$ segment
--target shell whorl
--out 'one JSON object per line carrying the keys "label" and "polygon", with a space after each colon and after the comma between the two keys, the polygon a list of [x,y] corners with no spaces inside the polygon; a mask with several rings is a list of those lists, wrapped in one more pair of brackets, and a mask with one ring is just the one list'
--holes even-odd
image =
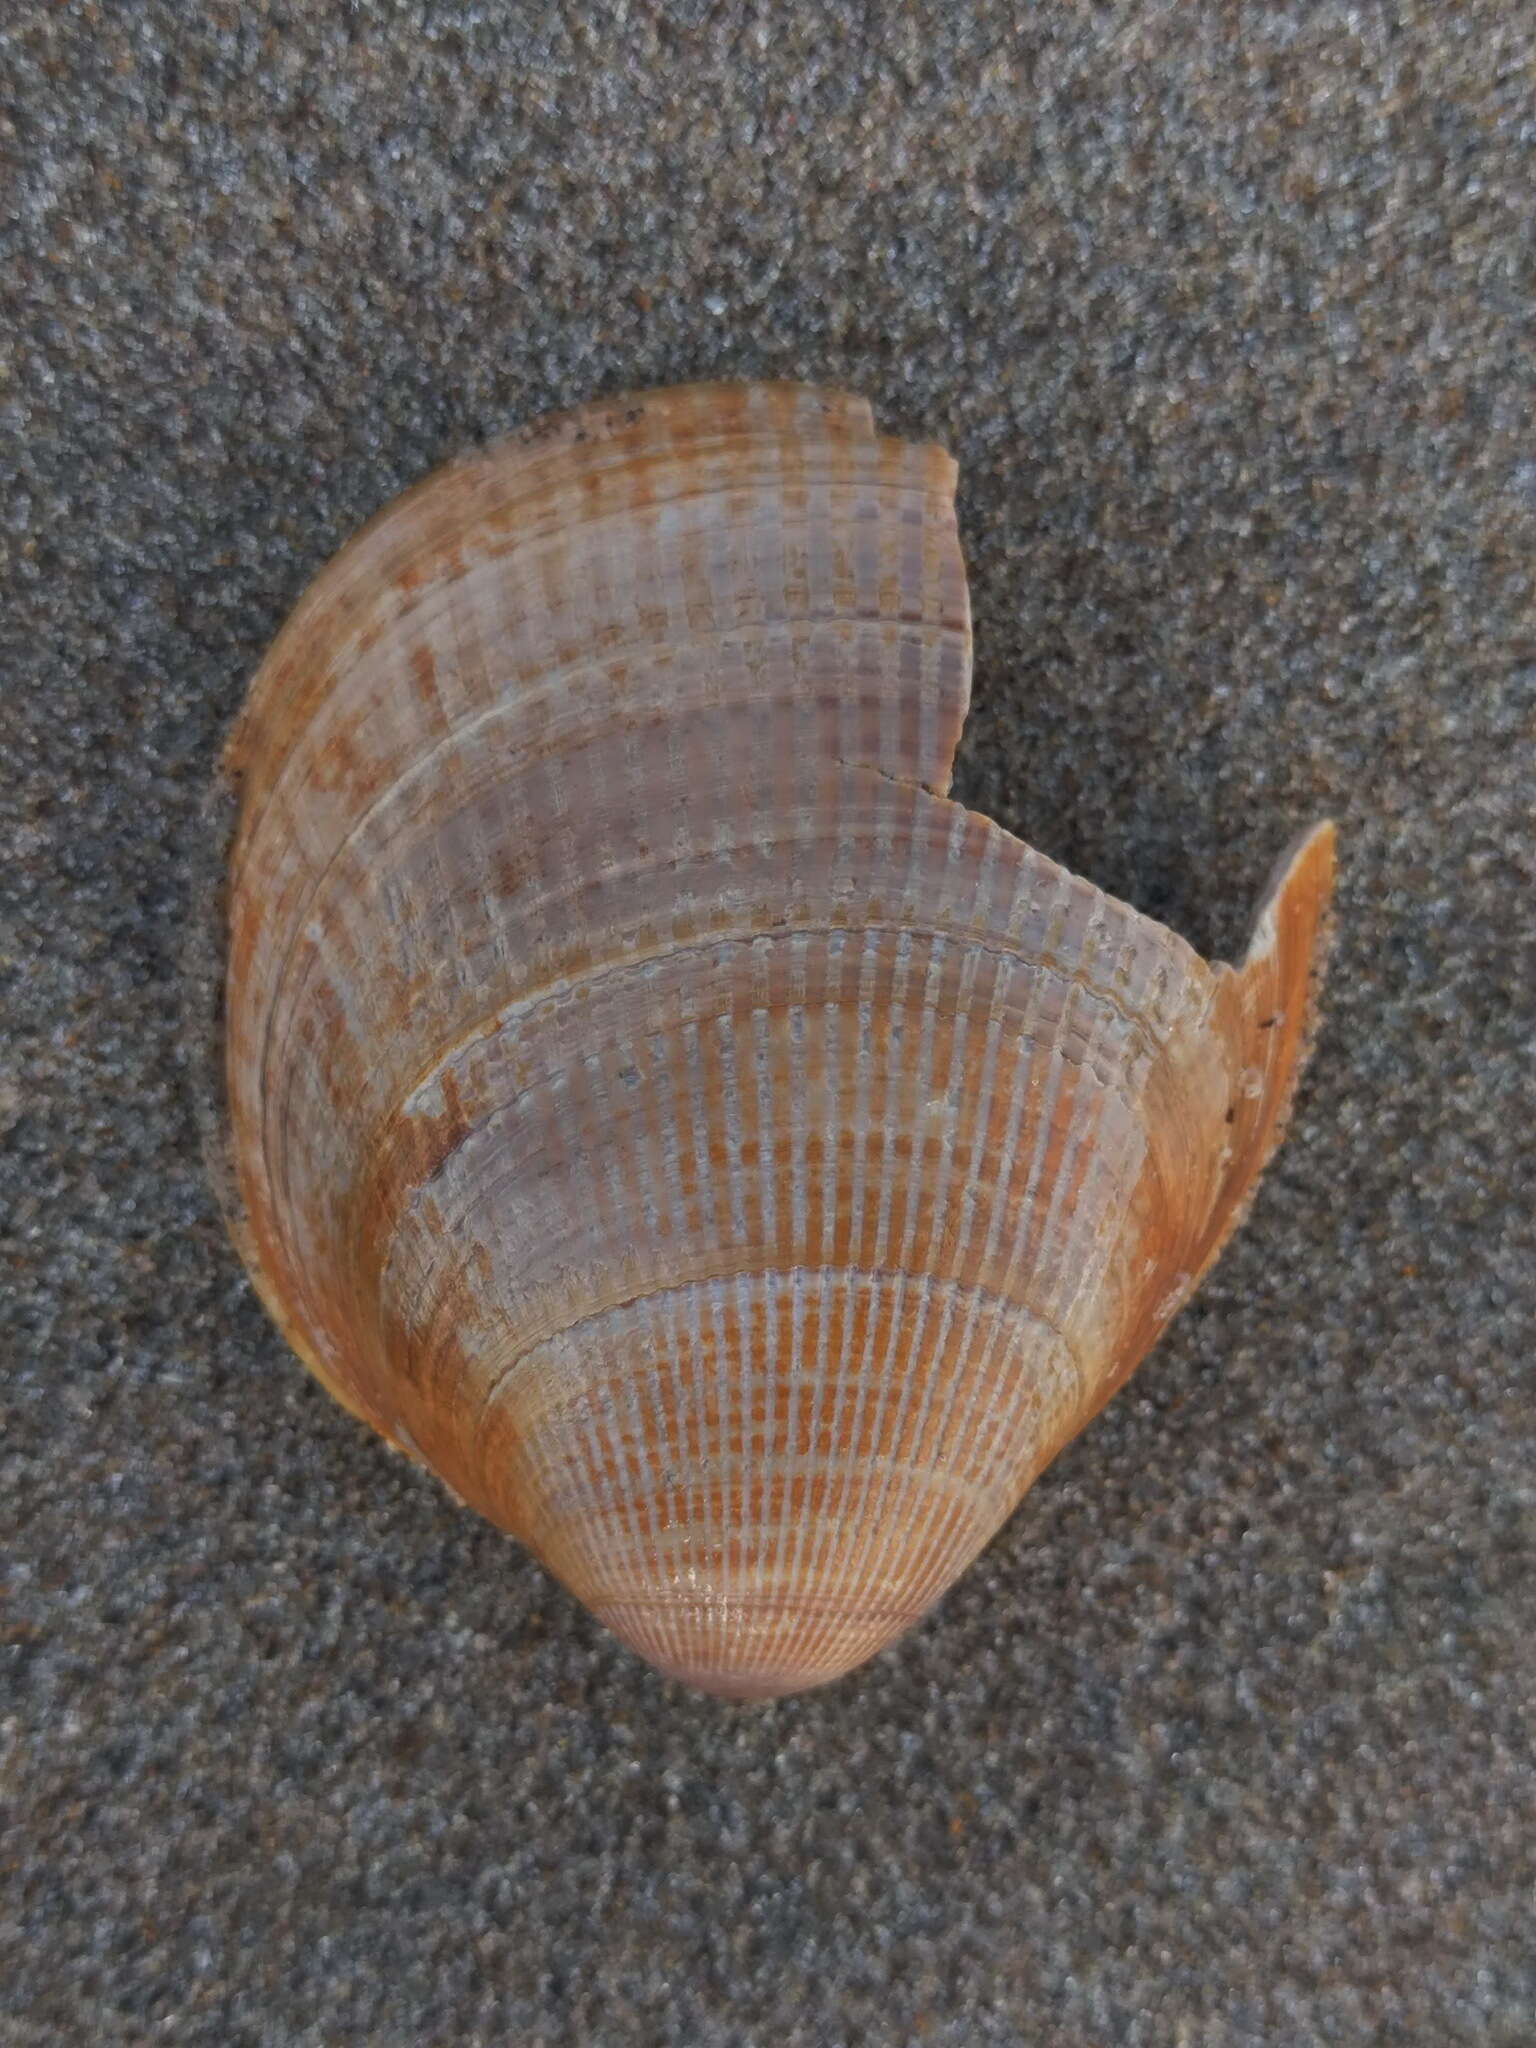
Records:
{"label": "shell whorl", "polygon": [[970,687],[970,619],[946,454],[878,436],[863,402],[803,386],[699,386],[591,406],[447,467],[386,510],[318,577],[255,678],[227,758],[241,798],[231,875],[226,1059],[242,1253],[288,1340],[336,1396],[536,1552],[606,1623],[661,1668],[717,1692],[766,1696],[835,1678],[891,1640],[955,1579],[1046,1463],[1134,1366],[1213,1258],[1279,1133],[1301,1051],[1331,867],[1331,832],[1319,827],[1283,864],[1242,967],[1209,966],[1178,938],[944,796]]}

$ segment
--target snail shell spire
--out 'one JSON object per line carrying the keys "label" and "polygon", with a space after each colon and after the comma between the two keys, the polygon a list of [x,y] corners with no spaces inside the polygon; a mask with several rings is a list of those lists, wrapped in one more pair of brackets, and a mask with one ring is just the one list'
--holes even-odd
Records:
{"label": "snail shell spire", "polygon": [[318,576],[256,675],[226,758],[240,801],[230,877],[225,1049],[239,1244],[263,1298],[293,1347],[337,1398],[536,1553],[609,1627],[661,1669],[716,1693],[762,1697],[832,1680],[892,1641],[957,1578],[1049,1460],[1121,1383],[1210,1265],[1279,1134],[1303,1049],[1332,866],[1332,829],[1318,827],[1282,863],[1241,966],[1208,965],[1176,936],[945,797],[970,687],[970,619],[947,454],[878,435],[863,401],[789,384],[678,388],[586,407],[450,465],[386,509]]}

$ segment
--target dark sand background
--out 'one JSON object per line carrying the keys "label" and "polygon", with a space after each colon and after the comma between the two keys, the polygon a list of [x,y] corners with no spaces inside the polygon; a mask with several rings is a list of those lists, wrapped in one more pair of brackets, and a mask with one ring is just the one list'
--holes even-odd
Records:
{"label": "dark sand background", "polygon": [[[1536,16],[1526,3],[809,7],[10,3],[0,24],[0,510],[4,532],[0,1140],[4,1606],[0,2035],[6,2043],[1079,2044],[1528,2043],[1536,2039],[1532,1334],[1533,719],[1536,715]],[[530,1561],[349,1422],[281,1351],[228,1249],[197,1158],[180,959],[209,838],[199,812],[221,734],[267,641],[317,566],[382,501],[465,443],[592,394],[723,371],[811,377],[864,390],[893,429],[942,437],[958,455],[977,629],[976,692],[957,793],[1210,949],[1235,949],[1269,862],[1298,825],[1332,812],[1343,833],[1339,941],[1323,1029],[1291,1137],[1239,1242],[1131,1388],[1059,1462],[958,1592],[892,1655],[826,1694],[743,1712],[683,1695],[617,1648]]]}

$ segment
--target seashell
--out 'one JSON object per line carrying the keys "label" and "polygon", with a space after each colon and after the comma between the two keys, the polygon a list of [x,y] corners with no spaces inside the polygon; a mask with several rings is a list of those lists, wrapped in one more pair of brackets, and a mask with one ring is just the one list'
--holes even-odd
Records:
{"label": "seashell", "polygon": [[258,1290],[292,1346],[334,1396],[530,1549],[609,1627],[662,1670],[717,1694],[763,1697],[832,1680],[894,1639],[946,1589],[1187,1300],[1234,1224],[1281,1129],[1303,1051],[1332,871],[1332,827],[1315,828],[1281,863],[1241,966],[1208,965],[1177,937],[944,796],[970,689],[969,612],[946,453],[878,436],[863,401],[794,385],[685,387],[586,407],[450,465],[383,511],[310,587],[254,679],[226,759],[240,796],[230,879],[225,1048],[238,1239]]}

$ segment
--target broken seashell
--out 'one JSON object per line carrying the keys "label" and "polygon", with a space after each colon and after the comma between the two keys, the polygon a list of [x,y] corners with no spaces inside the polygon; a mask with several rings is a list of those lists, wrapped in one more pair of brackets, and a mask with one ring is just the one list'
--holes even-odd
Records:
{"label": "broken seashell", "polygon": [[836,1678],[891,1641],[936,1599],[1007,1518],[1037,1474],[1122,1382],[1217,1254],[1279,1134],[1303,1050],[1332,864],[1332,828],[1317,827],[1282,862],[1241,967],[1209,966],[1175,936],[944,796],[970,687],[970,618],[946,453],[878,436],[861,400],[793,385],[691,387],[589,406],[449,466],[390,506],[316,579],[256,675],[226,758],[240,796],[229,900],[227,1075],[240,1244],[257,1288],[291,1344],[336,1397],[536,1553],[595,1614],[662,1670],[723,1695],[768,1696]]}

